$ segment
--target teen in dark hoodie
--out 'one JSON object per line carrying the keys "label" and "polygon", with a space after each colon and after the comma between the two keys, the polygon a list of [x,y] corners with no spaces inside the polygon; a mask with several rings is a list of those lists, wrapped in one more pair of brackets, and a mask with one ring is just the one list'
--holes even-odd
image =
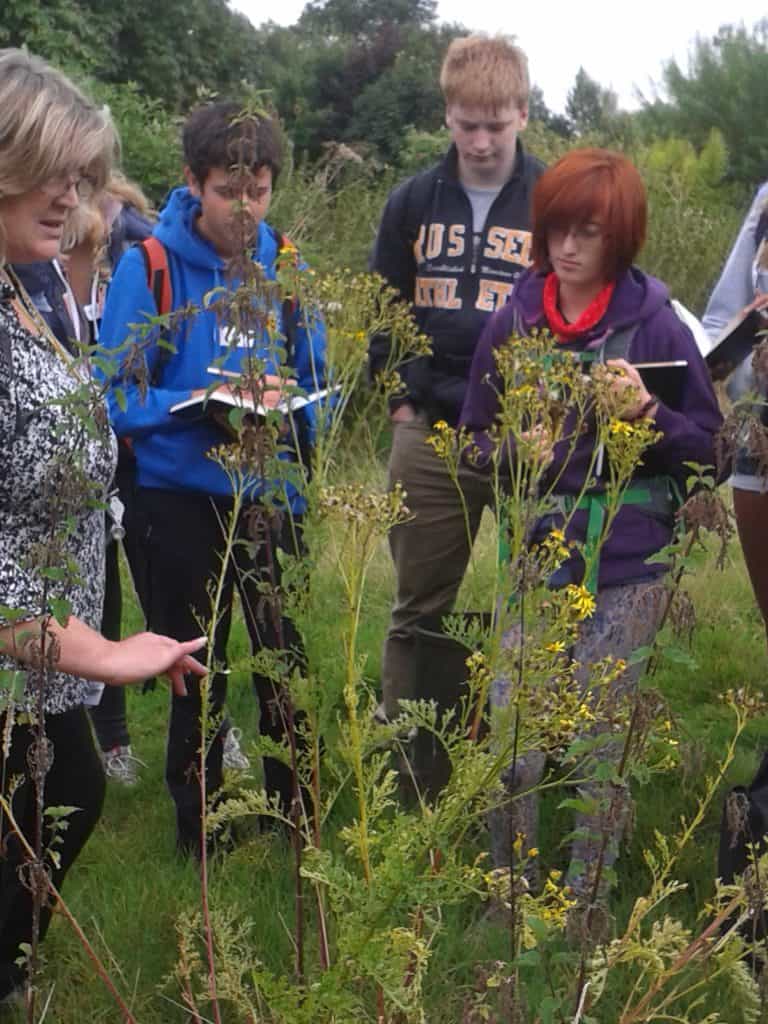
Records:
{"label": "teen in dark hoodie", "polygon": [[[722,420],[706,367],[688,328],[675,316],[666,286],[632,265],[646,235],[646,196],[638,171],[624,156],[605,150],[587,149],[572,151],[541,176],[533,193],[533,267],[518,278],[507,305],[493,316],[483,332],[474,357],[460,423],[472,432],[480,452],[480,465],[489,462],[491,443],[487,433],[499,414],[499,380],[493,353],[513,335],[525,336],[538,327],[553,332],[559,346],[570,351],[599,350],[611,335],[631,328],[625,358],[607,361],[622,371],[614,387],[635,389],[626,395],[621,418],[629,421],[647,416],[662,436],[645,454],[637,478],[672,478],[683,487],[689,472],[684,463],[714,464],[713,441]],[[609,654],[621,659],[654,640],[664,603],[657,579],[668,567],[647,560],[672,540],[675,510],[627,503],[620,508],[600,555],[595,612],[584,621],[572,658],[584,666]],[[547,475],[558,495],[580,495],[589,469],[596,440],[594,420],[577,442],[569,458],[567,442],[556,445]],[[597,861],[603,810],[578,822],[569,883],[581,897],[591,890],[590,867]],[[687,364],[679,402],[672,409],[649,393],[633,363],[686,360]],[[518,797],[492,826],[496,862],[505,863],[505,830],[521,831],[529,846],[536,846],[536,796]],[[515,778],[505,780],[512,790],[528,789],[542,779],[545,756],[534,751],[518,761]],[[613,834],[604,863],[610,865],[617,851],[629,800],[614,798],[609,828]],[[562,583],[582,583],[585,563],[576,553],[557,574]],[[570,541],[585,541],[587,511],[576,513],[565,531]],[[642,672],[642,664],[628,669],[619,685],[633,686]],[[605,785],[586,788],[606,805]],[[540,525],[544,534],[560,523],[550,515]],[[588,675],[580,669],[583,684],[588,686]]]}

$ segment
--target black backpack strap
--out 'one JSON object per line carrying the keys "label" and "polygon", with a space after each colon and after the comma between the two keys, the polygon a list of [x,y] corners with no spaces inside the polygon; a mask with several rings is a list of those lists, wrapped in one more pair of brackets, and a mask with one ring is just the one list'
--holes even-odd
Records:
{"label": "black backpack strap", "polygon": [[422,174],[414,176],[408,186],[404,201],[404,209],[402,227],[410,246],[415,243],[428,206],[431,205],[434,195],[434,190],[438,187],[438,183],[431,174]]}
{"label": "black backpack strap", "polygon": [[598,353],[597,361],[603,363],[609,360],[622,359],[628,360],[629,354],[632,342],[639,328],[639,322],[611,332],[603,340]]}

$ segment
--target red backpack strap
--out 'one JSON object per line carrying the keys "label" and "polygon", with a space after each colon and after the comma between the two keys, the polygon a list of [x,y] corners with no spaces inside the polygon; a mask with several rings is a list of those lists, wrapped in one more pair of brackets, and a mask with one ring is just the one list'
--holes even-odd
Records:
{"label": "red backpack strap", "polygon": [[173,307],[172,289],[167,250],[163,243],[154,236],[150,236],[139,243],[144,260],[147,273],[147,282],[154,298],[158,314],[165,315],[171,312]]}
{"label": "red backpack strap", "polygon": [[[167,250],[163,243],[153,236],[149,236],[138,244],[144,260],[148,285],[153,295],[158,315],[165,315],[173,311],[173,297]],[[151,377],[152,387],[160,386],[165,366],[172,353],[165,344],[159,350]],[[160,336],[169,340],[167,330],[162,330]]]}

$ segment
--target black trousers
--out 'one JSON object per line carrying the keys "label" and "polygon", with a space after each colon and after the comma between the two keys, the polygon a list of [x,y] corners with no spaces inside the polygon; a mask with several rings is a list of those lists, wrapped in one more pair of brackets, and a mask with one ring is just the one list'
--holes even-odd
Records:
{"label": "black trousers", "polygon": [[[53,760],[45,779],[44,802],[45,807],[70,806],[79,808],[68,817],[68,827],[60,833],[55,848],[60,859],[57,866],[47,857],[47,864],[54,884],[60,888],[66,874],[84,846],[100,817],[105,791],[104,772],[94,744],[87,714],[83,706],[63,713],[45,716],[45,731],[53,750]],[[2,841],[0,861],[0,998],[23,980],[23,973],[15,963],[21,943],[31,943],[33,898],[18,871],[27,859],[20,843],[3,814],[0,829]],[[16,777],[22,780],[14,792],[11,806],[15,818],[30,845],[35,846],[35,795],[33,783],[29,777],[28,756],[34,745],[34,729],[28,725],[15,724],[12,729],[10,750],[7,758],[0,752],[0,764],[4,794],[8,795],[10,782]],[[51,919],[50,903],[47,899],[41,908],[39,938],[44,939]],[[43,848],[50,846],[51,832],[44,827]],[[1,715],[0,726],[4,735],[6,715]]]}
{"label": "black trousers", "polygon": [[[105,753],[117,746],[126,746],[130,744],[130,738],[127,722],[126,688],[105,685],[99,704],[90,707],[89,711],[99,745]],[[119,549],[117,541],[109,541],[106,552],[105,569],[105,585],[104,608],[100,632],[108,639],[116,641],[121,640],[121,628],[122,606],[119,561]]]}
{"label": "black trousers", "polygon": [[[140,488],[137,494],[138,515],[142,523],[147,572],[145,612],[150,629],[183,641],[203,635],[212,616],[212,589],[221,571],[225,529],[231,515],[231,503],[199,494]],[[274,548],[279,545],[292,549],[290,524],[287,520],[281,534],[271,531],[267,542],[254,543],[248,536],[248,515],[244,513],[237,525],[238,542],[224,572],[222,602],[214,636],[214,659],[219,666],[225,666],[234,591],[238,590],[252,650],[284,646],[295,653],[300,651],[300,641],[290,620],[276,616],[263,588],[279,585],[279,568]],[[172,696],[166,760],[166,781],[176,807],[177,844],[182,851],[200,852],[201,796],[199,775],[202,701],[200,683],[188,676],[186,697]],[[222,784],[223,731],[220,723],[227,690],[226,675],[218,671],[209,682],[209,713],[212,723],[207,739],[205,762],[207,794],[212,797]],[[254,672],[253,686],[260,705],[260,731],[278,741],[285,736],[284,704],[272,681]],[[264,766],[266,791],[277,795],[287,811],[292,800],[292,777],[289,768],[275,759],[265,758]]]}
{"label": "black trousers", "polygon": [[[146,587],[146,565],[142,546],[140,525],[136,517],[136,489],[135,466],[132,456],[121,448],[115,483],[124,507],[123,525],[125,533],[122,541],[137,596],[143,608],[144,602],[143,594]],[[90,708],[90,715],[100,748],[106,752],[117,746],[130,745],[130,736],[127,721],[126,688],[106,686],[99,704]],[[116,641],[121,639],[122,600],[119,561],[119,543],[109,539],[106,552],[105,590],[101,632],[108,639]],[[113,523],[107,515],[107,537]]]}

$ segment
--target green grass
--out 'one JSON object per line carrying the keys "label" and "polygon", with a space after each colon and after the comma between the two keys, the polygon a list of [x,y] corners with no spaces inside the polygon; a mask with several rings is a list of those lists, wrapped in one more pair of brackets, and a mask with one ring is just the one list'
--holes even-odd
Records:
{"label": "green grass", "polygon": [[[101,955],[141,1024],[163,1024],[187,1020],[172,973],[177,959],[176,923],[180,913],[199,906],[199,885],[195,867],[175,855],[172,805],[163,783],[163,757],[169,698],[165,686],[145,695],[134,689],[127,695],[133,749],[146,762],[139,785],[131,790],[110,783],[103,819],[65,884],[64,897]],[[618,867],[620,880],[613,908],[618,922],[625,920],[634,897],[644,889],[648,877],[641,852],[651,844],[654,830],[675,831],[681,815],[693,813],[704,775],[714,772],[732,731],[732,717],[719,699],[725,689],[746,685],[763,690],[766,678],[766,648],[761,622],[754,608],[739,552],[734,545],[726,571],[716,573],[711,556],[704,556],[690,583],[699,621],[692,645],[698,667],[663,666],[654,682],[667,698],[681,733],[684,756],[680,770],[659,778],[637,793],[637,815],[631,839]],[[210,877],[213,907],[226,907],[241,922],[250,922],[253,958],[286,973],[292,956],[290,933],[292,914],[291,853],[284,839],[253,834],[225,859],[214,863]],[[476,964],[505,957],[509,945],[504,929],[484,919],[485,906],[478,904],[448,911],[434,953],[427,989],[431,1021],[460,1021],[463,997],[474,981]],[[117,1022],[119,1015],[64,920],[56,916],[44,948],[46,964],[40,983],[43,996],[54,988],[47,1021]],[[715,801],[693,845],[683,857],[679,874],[689,887],[674,903],[684,923],[692,925],[702,904],[712,894],[721,801]],[[372,569],[370,594],[365,611],[362,645],[367,654],[366,677],[375,682],[393,580],[384,544]],[[327,686],[340,688],[340,652],[334,648],[339,596],[338,583],[330,574],[323,580],[312,634],[326,641]],[[478,572],[466,581],[461,601],[463,607],[483,607],[494,555],[493,537],[486,522],[477,547]],[[748,730],[721,793],[732,783],[748,781],[768,738],[768,722],[755,722]],[[546,801],[541,856],[546,867],[566,859],[559,838],[568,821],[554,807],[563,794],[555,794]],[[246,737],[255,735],[256,709],[247,678],[232,674],[228,709]],[[246,652],[245,631],[237,620],[230,647],[235,657]],[[137,609],[128,606],[125,629],[139,628]],[[600,1020],[612,1024],[612,1005],[604,1006]],[[481,834],[473,839],[478,851],[484,846]]]}

